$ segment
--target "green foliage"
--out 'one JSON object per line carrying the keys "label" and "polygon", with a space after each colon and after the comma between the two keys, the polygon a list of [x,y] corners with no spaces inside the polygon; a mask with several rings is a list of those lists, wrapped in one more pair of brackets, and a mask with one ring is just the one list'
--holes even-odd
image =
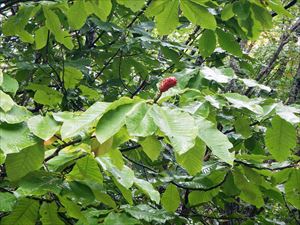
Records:
{"label": "green foliage", "polygon": [[[299,205],[299,140],[300,104],[286,105],[274,95],[274,88],[257,78],[257,61],[268,63],[260,54],[257,60],[249,53],[248,44],[257,40],[276,24],[273,11],[285,18],[293,16],[279,0],[273,1],[163,0],[80,0],[76,1],[55,0],[51,1],[7,1],[1,4],[0,53],[0,212],[1,225],[120,224],[275,224],[298,224]],[[174,75],[178,84],[161,94],[158,88],[163,79]]]}

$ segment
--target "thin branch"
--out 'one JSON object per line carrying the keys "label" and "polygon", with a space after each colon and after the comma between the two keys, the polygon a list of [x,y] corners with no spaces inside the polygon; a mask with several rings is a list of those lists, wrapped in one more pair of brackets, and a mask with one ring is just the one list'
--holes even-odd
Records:
{"label": "thin branch", "polygon": [[94,79],[95,80],[103,73],[105,69],[107,69],[110,64],[113,60],[118,54],[121,50],[120,47],[115,53],[114,55],[110,57],[108,61],[104,64],[103,68],[97,73]]}
{"label": "thin branch", "polygon": [[254,168],[252,169],[264,170],[275,171],[282,170],[290,168],[295,168],[299,167],[298,162],[299,164],[300,160],[297,161],[291,164],[285,166],[272,168],[270,167],[266,167],[260,166],[253,164],[251,164],[247,162],[239,160],[235,160],[236,163],[241,164],[247,167]]}
{"label": "thin branch", "polygon": [[209,191],[215,189],[219,187],[223,184],[224,184],[227,178],[229,173],[225,173],[227,174],[225,175],[223,180],[219,183],[215,185],[208,188],[200,188],[190,187],[180,184],[179,184],[174,181],[169,182],[180,188],[188,190],[206,191]]}
{"label": "thin branch", "polygon": [[[293,0],[285,6],[283,7],[286,9],[288,9],[293,6],[297,3],[297,0]],[[272,17],[276,17],[274,16],[279,15],[275,12],[274,11],[271,15]]]}
{"label": "thin branch", "polygon": [[82,141],[80,138],[78,139],[76,139],[72,141],[65,143],[57,147],[57,148],[54,152],[54,153],[45,158],[44,162],[46,162],[58,155],[60,151],[66,147],[76,144]]}
{"label": "thin branch", "polygon": [[131,27],[139,17],[143,14],[150,4],[151,4],[152,0],[148,0],[146,4],[137,14],[132,21],[128,24],[126,28],[127,28],[127,29]]}

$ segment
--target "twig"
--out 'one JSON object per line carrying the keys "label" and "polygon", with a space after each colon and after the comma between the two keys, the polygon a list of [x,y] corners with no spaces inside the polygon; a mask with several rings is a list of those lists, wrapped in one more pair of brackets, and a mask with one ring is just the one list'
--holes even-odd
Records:
{"label": "twig", "polygon": [[272,168],[268,167],[256,166],[258,165],[251,164],[244,161],[239,160],[235,160],[236,163],[241,164],[248,167],[260,170],[266,170],[273,171],[282,170],[290,168],[295,168],[297,167],[299,162],[300,162],[300,160],[297,161],[292,164],[287,165],[285,166]]}
{"label": "twig", "polygon": [[66,147],[76,144],[82,141],[80,138],[78,139],[76,139],[72,141],[65,143],[57,147],[57,148],[54,152],[54,153],[49,156],[45,158],[44,162],[46,162],[58,155],[60,151]]}

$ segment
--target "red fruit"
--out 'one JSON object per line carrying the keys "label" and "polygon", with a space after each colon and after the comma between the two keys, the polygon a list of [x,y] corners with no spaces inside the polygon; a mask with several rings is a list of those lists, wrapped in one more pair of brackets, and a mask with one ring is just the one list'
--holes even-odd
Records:
{"label": "red fruit", "polygon": [[163,79],[161,83],[159,88],[160,92],[164,92],[168,90],[170,88],[176,86],[177,82],[177,81],[176,77],[170,77]]}

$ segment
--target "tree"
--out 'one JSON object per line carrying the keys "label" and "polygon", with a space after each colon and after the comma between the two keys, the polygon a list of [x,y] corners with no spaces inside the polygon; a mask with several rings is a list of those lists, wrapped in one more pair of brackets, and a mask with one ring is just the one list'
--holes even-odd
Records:
{"label": "tree", "polygon": [[[297,103],[299,81],[297,73],[287,105],[273,96],[272,89],[254,78],[263,76],[251,69],[253,59],[247,50],[249,41],[257,40],[262,32],[271,29],[275,16],[287,17],[298,24],[294,15],[289,11],[297,2],[264,1],[172,0],[78,0],[74,1],[58,0],[38,1],[4,0],[0,5],[1,18],[0,81],[0,191],[0,225],[69,224],[83,225],[109,224],[299,224],[300,206],[299,142],[300,107]],[[288,41],[298,29],[298,25],[288,33]],[[270,61],[273,69],[279,54]]]}

